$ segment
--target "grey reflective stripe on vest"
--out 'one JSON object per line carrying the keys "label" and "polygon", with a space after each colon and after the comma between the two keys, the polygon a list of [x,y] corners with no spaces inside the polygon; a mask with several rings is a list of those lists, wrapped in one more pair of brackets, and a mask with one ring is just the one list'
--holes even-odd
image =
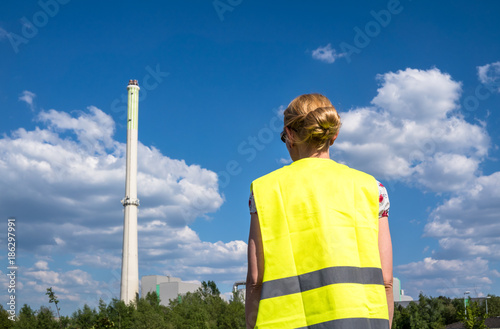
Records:
{"label": "grey reflective stripe on vest", "polygon": [[389,329],[389,321],[385,319],[378,319],[356,318],[349,318],[345,319],[341,319],[329,321],[313,325],[307,327],[297,328],[298,329]]}
{"label": "grey reflective stripe on vest", "polygon": [[346,283],[373,284],[378,284],[383,285],[383,278],[381,268],[361,267],[331,267],[307,273],[297,276],[273,280],[264,282],[262,286],[261,299],[271,298],[298,293],[314,289],[333,284]]}

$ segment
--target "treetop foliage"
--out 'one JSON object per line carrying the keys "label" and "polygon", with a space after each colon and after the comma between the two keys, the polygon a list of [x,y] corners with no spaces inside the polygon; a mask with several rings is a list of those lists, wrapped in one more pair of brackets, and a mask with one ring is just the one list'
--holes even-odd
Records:
{"label": "treetop foliage", "polygon": [[[227,302],[221,298],[219,289],[213,281],[202,282],[201,287],[195,292],[183,295],[176,299],[170,301],[169,307],[161,305],[158,295],[154,292],[137,299],[127,306],[122,300],[114,299],[107,304],[101,299],[97,309],[84,305],[82,309],[78,309],[70,316],[62,316],[57,319],[55,312],[45,306],[36,311],[26,304],[19,310],[15,321],[9,320],[7,311],[0,304],[0,328],[45,329],[98,329],[119,328],[158,329],[162,328],[171,329],[186,329],[245,328],[244,301],[238,293],[234,293],[231,301]],[[456,322],[462,322],[466,329],[485,329],[484,318],[500,316],[500,297],[492,296],[488,301],[488,315],[486,315],[486,304],[474,302],[469,304],[465,313],[464,298],[452,299],[441,296],[433,298],[420,294],[418,301],[410,302],[406,308],[396,304],[392,329],[439,329]],[[47,295],[50,303],[60,303],[52,290],[47,289]]]}
{"label": "treetop foliage", "polygon": [[[76,310],[70,317],[62,316],[57,321],[56,314],[50,308],[43,306],[36,312],[25,304],[19,311],[15,321],[9,320],[7,311],[0,305],[0,328],[45,329],[57,329],[61,328],[72,329],[136,328],[141,329],[185,329],[198,328],[202,329],[223,328],[245,328],[244,308],[243,299],[236,293],[231,301],[227,302],[220,297],[220,292],[214,281],[202,282],[202,287],[195,292],[186,294],[175,300],[171,301],[168,307],[160,304],[160,300],[155,291],[141,298],[136,297],[135,301],[127,305],[122,300],[114,299],[107,304],[101,299],[97,309],[84,305],[82,309]],[[49,298],[49,303],[59,304],[64,303],[58,300],[50,287],[46,294]]]}

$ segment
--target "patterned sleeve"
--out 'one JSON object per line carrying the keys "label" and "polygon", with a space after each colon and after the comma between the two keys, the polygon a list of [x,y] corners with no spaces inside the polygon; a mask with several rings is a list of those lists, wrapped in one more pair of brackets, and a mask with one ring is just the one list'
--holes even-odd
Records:
{"label": "patterned sleeve", "polygon": [[386,217],[390,216],[389,215],[390,203],[388,196],[387,190],[386,189],[381,183],[377,181],[379,190],[379,218]]}
{"label": "patterned sleeve", "polygon": [[249,205],[250,213],[257,213],[257,212],[254,199],[253,192],[251,192],[249,200]]}
{"label": "patterned sleeve", "polygon": [[[381,183],[377,181],[379,190],[379,218],[386,217],[390,216],[389,215],[390,203],[388,196],[387,190],[386,189]],[[249,207],[250,213],[257,213],[253,193],[252,191],[249,198]]]}

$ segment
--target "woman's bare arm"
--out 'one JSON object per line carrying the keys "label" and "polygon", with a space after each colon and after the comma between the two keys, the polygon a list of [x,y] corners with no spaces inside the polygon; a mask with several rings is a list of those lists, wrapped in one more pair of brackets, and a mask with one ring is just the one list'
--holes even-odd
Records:
{"label": "woman's bare arm", "polygon": [[248,245],[248,269],[246,283],[246,300],[245,305],[246,323],[248,329],[255,327],[261,292],[264,267],[264,260],[262,242],[259,221],[257,213],[251,213],[251,221]]}
{"label": "woman's bare arm", "polygon": [[388,217],[383,217],[379,219],[379,240],[378,242],[379,246],[379,250],[383,275],[383,279],[386,293],[389,312],[389,318],[390,324],[392,327],[392,323],[394,311],[393,281],[393,268],[392,245],[388,221]]}

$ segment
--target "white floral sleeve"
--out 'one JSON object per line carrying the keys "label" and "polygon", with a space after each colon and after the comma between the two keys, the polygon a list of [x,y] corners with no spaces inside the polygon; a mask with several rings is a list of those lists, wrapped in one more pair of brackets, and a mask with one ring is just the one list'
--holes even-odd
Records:
{"label": "white floral sleeve", "polygon": [[257,212],[254,199],[253,192],[251,192],[249,200],[249,205],[250,213],[257,213]]}
{"label": "white floral sleeve", "polygon": [[390,203],[387,191],[385,187],[379,182],[377,181],[379,189],[379,218],[386,217],[390,216],[389,215]]}

